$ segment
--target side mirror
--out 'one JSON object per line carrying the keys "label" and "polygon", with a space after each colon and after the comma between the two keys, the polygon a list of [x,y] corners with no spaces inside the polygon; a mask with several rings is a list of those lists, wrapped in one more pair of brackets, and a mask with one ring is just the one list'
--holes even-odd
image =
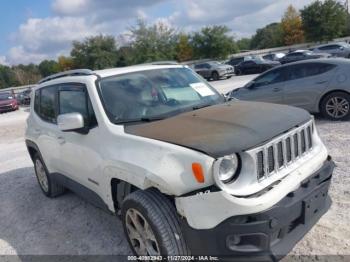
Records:
{"label": "side mirror", "polygon": [[80,131],[85,127],[84,123],[84,119],[81,113],[67,113],[67,114],[63,114],[59,115],[57,119],[58,127],[60,130],[65,132],[72,131]]}

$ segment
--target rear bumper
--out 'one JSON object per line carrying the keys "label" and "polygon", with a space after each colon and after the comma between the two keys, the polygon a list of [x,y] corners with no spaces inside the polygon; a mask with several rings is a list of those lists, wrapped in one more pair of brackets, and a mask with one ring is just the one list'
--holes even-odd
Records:
{"label": "rear bumper", "polygon": [[218,256],[224,259],[232,260],[234,258],[240,260],[268,261],[280,259],[288,253],[294,246],[313,226],[329,208],[331,204],[331,200],[328,194],[332,173],[335,165],[332,160],[327,160],[321,168],[302,183],[302,186],[290,193],[280,201],[266,211],[254,214],[231,217],[227,219],[215,227],[210,229],[195,229],[189,226],[185,219],[182,220],[182,228],[187,242],[193,255],[211,255]]}

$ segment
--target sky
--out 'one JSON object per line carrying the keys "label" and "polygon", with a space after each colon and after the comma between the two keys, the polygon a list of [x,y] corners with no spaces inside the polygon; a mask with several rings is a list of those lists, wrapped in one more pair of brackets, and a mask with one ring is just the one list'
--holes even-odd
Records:
{"label": "sky", "polygon": [[228,25],[236,39],[253,35],[256,30],[272,22],[280,21],[282,15],[289,4],[299,9],[312,2],[312,0],[190,0],[37,0],[33,1],[23,0],[12,0],[10,1],[1,1],[0,16],[0,64],[11,65],[19,64],[38,63],[45,59],[55,59],[61,55],[68,55],[71,49],[73,40],[82,40],[87,37],[102,34],[114,35],[118,41],[118,35],[126,34],[131,26],[135,25],[137,18],[143,18],[149,23],[162,22],[186,32],[194,31],[204,26],[216,25]]}

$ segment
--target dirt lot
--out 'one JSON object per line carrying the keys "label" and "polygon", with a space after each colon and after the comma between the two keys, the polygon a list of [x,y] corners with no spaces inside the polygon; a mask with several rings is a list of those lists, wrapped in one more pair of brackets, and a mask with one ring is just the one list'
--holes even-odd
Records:
{"label": "dirt lot", "polygon": [[[32,165],[25,147],[23,137],[25,122],[28,113],[23,108],[19,111],[4,114],[0,114],[0,255],[37,255],[41,254],[90,255],[125,255],[130,253],[122,228],[121,224],[117,218],[96,208],[70,193],[53,200],[46,198],[41,192],[37,184]],[[292,255],[323,255],[350,254],[350,185],[350,122],[333,122],[317,119],[317,126],[321,136],[337,165],[330,193],[333,199],[333,204],[331,209],[294,249]],[[222,82],[223,85],[229,85],[229,82]]]}

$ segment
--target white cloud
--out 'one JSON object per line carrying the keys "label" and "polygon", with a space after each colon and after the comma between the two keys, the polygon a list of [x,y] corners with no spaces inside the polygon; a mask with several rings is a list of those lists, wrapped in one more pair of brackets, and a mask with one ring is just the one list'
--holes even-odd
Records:
{"label": "white cloud", "polygon": [[52,9],[57,13],[67,15],[71,15],[75,14],[80,11],[81,12],[85,12],[89,5],[90,0],[55,0],[52,5]]}
{"label": "white cloud", "polygon": [[[119,43],[128,42],[128,36],[117,37],[120,33],[124,33],[135,21],[137,17],[145,18],[149,22],[161,22],[187,31],[196,30],[203,26],[217,24],[224,24],[230,27],[237,38],[251,36],[257,29],[269,23],[279,21],[287,6],[292,3],[296,8],[302,8],[305,4],[309,4],[313,0],[252,0],[246,1],[236,0],[138,0],[53,0],[52,5],[53,16],[42,18],[31,18],[19,26],[18,30],[12,36],[13,47],[9,50],[5,58],[0,56],[0,61],[12,64],[38,62],[43,59],[54,58],[62,54],[69,54],[72,41],[81,40],[89,36],[100,34],[110,34],[116,36]],[[162,10],[156,8],[163,8],[167,5],[171,6],[172,14],[165,16],[154,15],[161,14]]]}
{"label": "white cloud", "polygon": [[11,37],[20,45],[13,47],[9,52],[8,57],[9,63],[17,63],[38,62],[43,58],[51,58],[61,54],[66,54],[70,48],[73,40],[80,40],[86,37],[98,34],[99,30],[98,26],[89,25],[85,18],[75,17],[50,17],[42,19],[34,18],[30,19],[24,24],[20,25],[19,30]]}
{"label": "white cloud", "polygon": [[22,46],[17,46],[10,49],[8,54],[8,58],[11,64],[23,64],[38,63],[43,60],[48,58],[47,54],[32,52],[28,51]]}
{"label": "white cloud", "polygon": [[9,65],[9,64],[7,60],[6,56],[0,56],[0,65]]}

